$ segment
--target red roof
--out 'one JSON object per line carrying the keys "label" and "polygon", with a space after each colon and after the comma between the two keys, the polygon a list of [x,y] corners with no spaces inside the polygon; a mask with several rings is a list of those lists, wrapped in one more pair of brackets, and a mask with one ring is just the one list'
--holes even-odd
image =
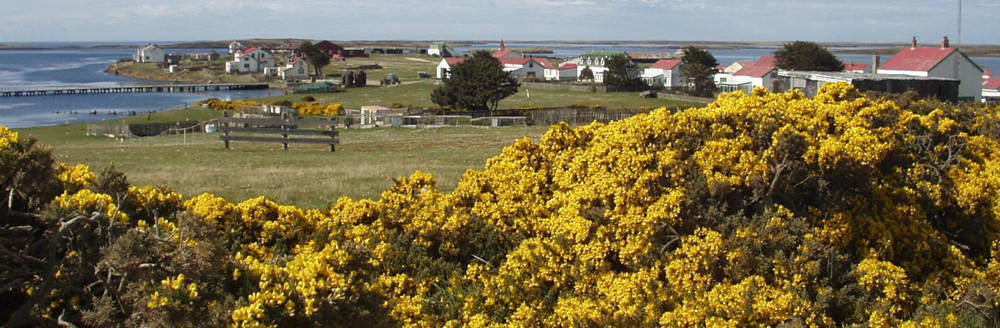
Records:
{"label": "red roof", "polygon": [[777,69],[777,67],[769,65],[753,65],[742,69],[733,75],[742,76],[748,76],[760,78],[765,76],[771,72]]}
{"label": "red roof", "polygon": [[659,60],[651,66],[651,68],[668,69],[668,70],[676,68],[678,65],[682,63],[682,62],[683,61],[674,59],[672,60],[664,59],[660,59],[662,60]]}
{"label": "red roof", "polygon": [[983,81],[983,89],[991,89],[996,90],[1000,89],[1000,79],[996,78],[990,78]]}
{"label": "red roof", "polygon": [[849,63],[844,63],[844,70],[847,71],[866,71],[869,66],[868,64],[860,63],[855,63],[851,62]]}
{"label": "red roof", "polygon": [[543,65],[544,67],[549,68],[554,68],[548,60],[547,58],[539,57],[532,57],[535,61]]}
{"label": "red roof", "polygon": [[493,53],[492,56],[496,58],[501,58],[509,54],[513,53],[513,51],[511,50],[501,50]]}
{"label": "red roof", "polygon": [[994,73],[988,70],[984,70],[983,76],[991,78],[995,77]]}
{"label": "red roof", "polygon": [[926,47],[917,47],[913,48],[904,48],[899,52],[893,56],[884,64],[878,70],[898,70],[927,72],[935,67],[951,54],[955,52],[956,48]]}
{"label": "red roof", "polygon": [[574,70],[578,68],[578,65],[574,64],[566,64],[558,68],[560,70],[570,69],[574,69]]}
{"label": "red roof", "polygon": [[467,58],[463,57],[450,57],[448,58],[444,58],[448,65],[454,65],[462,62]]}
{"label": "red roof", "polygon": [[715,67],[719,72],[720,70],[720,72],[725,70],[726,68],[725,66],[719,65]]}
{"label": "red roof", "polygon": [[757,66],[762,64],[767,65],[773,67],[777,67],[777,60],[775,56],[761,56],[757,62],[752,65]]}
{"label": "red roof", "polygon": [[240,58],[244,57],[251,52],[252,52],[259,49],[258,47],[251,47],[253,48],[249,48],[240,53]]}
{"label": "red roof", "polygon": [[303,59],[300,57],[295,57],[287,64],[289,65],[293,65]]}

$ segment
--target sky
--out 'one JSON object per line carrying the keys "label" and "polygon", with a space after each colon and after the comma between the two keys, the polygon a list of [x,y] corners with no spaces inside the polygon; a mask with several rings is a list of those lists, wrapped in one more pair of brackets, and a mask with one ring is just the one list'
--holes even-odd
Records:
{"label": "sky", "polygon": [[851,0],[829,1],[799,0],[509,0],[445,0],[425,1],[403,0],[261,0],[0,0],[4,24],[0,24],[0,43],[39,42],[122,42],[219,40],[261,38],[291,38],[339,40],[598,40],[751,41],[886,42],[907,44],[912,38],[936,44],[944,35],[966,44],[1000,44],[1000,0],[962,0],[962,36],[958,37],[958,0]]}

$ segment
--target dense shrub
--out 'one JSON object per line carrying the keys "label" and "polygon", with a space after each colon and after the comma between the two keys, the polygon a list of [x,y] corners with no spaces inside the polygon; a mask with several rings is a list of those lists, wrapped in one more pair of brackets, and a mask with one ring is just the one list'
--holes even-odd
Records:
{"label": "dense shrub", "polygon": [[[400,179],[377,200],[338,199],[329,209],[302,209],[257,198],[234,204],[208,193],[180,202],[180,196],[161,188],[128,188],[135,207],[115,205],[110,197],[84,188],[54,200],[55,218],[97,211],[100,230],[62,240],[65,257],[60,275],[41,276],[75,288],[52,288],[43,296],[34,296],[46,279],[22,281],[3,275],[7,304],[35,304],[30,313],[41,322],[57,316],[72,321],[80,315],[90,325],[283,327],[288,326],[390,327],[581,326],[645,327],[662,326],[898,326],[915,327],[996,326],[1000,285],[1000,203],[995,196],[1000,185],[1000,144],[996,133],[1000,108],[915,101],[904,104],[864,97],[848,85],[828,85],[812,100],[799,93],[727,93],[708,106],[673,112],[661,109],[610,124],[595,124],[574,128],[556,124],[538,141],[520,139],[489,160],[483,171],[468,171],[453,193],[440,193],[432,176],[421,172]],[[100,253],[80,248],[82,240],[102,240]]]}

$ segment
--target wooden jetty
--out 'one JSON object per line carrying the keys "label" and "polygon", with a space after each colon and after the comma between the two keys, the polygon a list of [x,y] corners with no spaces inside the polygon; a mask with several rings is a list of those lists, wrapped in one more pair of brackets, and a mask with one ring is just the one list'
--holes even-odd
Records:
{"label": "wooden jetty", "polygon": [[170,93],[191,92],[214,91],[241,90],[261,90],[270,88],[268,84],[260,83],[255,84],[195,84],[145,85],[129,85],[98,87],[72,87],[37,89],[11,90],[0,90],[0,97],[38,96],[49,95],[95,94],[122,93]]}

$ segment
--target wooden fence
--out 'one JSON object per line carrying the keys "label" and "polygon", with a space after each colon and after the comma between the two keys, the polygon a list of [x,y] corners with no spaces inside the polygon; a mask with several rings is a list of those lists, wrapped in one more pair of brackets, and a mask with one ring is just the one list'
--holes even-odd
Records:
{"label": "wooden fence", "polygon": [[[239,141],[275,143],[282,143],[282,149],[287,150],[289,143],[314,144],[328,145],[331,152],[335,152],[335,148],[339,141],[339,133],[336,129],[336,121],[318,119],[312,120],[301,120],[286,116],[282,118],[241,118],[223,117],[219,119],[219,132],[224,133],[220,138],[224,143],[226,149],[230,149],[230,141]],[[301,126],[316,126],[320,129],[300,129]],[[237,132],[241,135],[232,135]]]}
{"label": "wooden fence", "polygon": [[572,125],[590,124],[595,121],[605,123],[624,119],[638,114],[650,112],[650,109],[620,109],[588,108],[562,108],[558,109],[531,110],[525,113],[531,125],[550,125],[562,122]]}

